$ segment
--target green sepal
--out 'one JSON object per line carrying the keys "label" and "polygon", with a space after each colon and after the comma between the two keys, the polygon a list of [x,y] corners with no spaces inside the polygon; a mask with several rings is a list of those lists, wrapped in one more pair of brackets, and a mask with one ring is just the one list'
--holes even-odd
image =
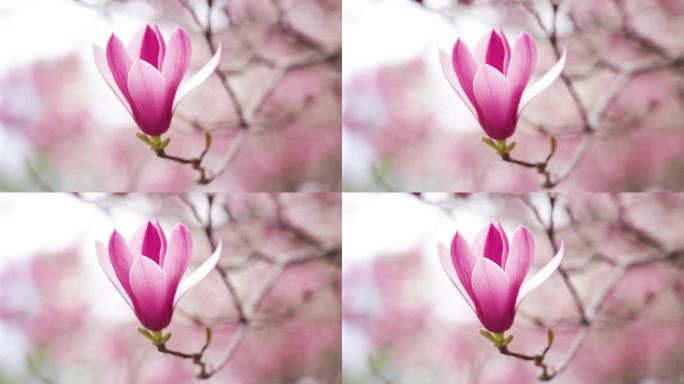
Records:
{"label": "green sepal", "polygon": [[497,341],[492,333],[486,330],[480,328],[479,333],[490,341],[495,344],[497,343]]}
{"label": "green sepal", "polygon": [[549,348],[551,345],[552,347],[552,345],[554,341],[554,334],[553,330],[549,328],[547,331],[547,340]]}
{"label": "green sepal", "polygon": [[161,139],[163,138],[160,136],[149,136],[139,132],[135,136],[149,146],[151,150],[156,152],[164,150],[170,142],[170,138]]}
{"label": "green sepal", "polygon": [[507,143],[506,140],[495,140],[488,137],[482,136],[481,140],[496,151],[497,154],[501,155],[505,155],[511,152],[515,148],[516,144],[515,142]]}
{"label": "green sepal", "polygon": [[503,332],[494,332],[493,335],[496,342],[497,346],[500,346],[503,342],[505,337]]}
{"label": "green sepal", "polygon": [[507,154],[511,152],[515,147],[516,146],[516,142],[511,142],[505,149],[505,153]]}
{"label": "green sepal", "polygon": [[155,339],[153,335],[147,329],[140,327],[136,329],[138,330],[137,331],[144,336],[152,341],[156,340]]}
{"label": "green sepal", "polygon": [[154,346],[159,347],[165,344],[171,337],[173,333],[163,334],[163,331],[151,331],[141,327],[138,327],[137,331],[151,341]]}
{"label": "green sepal", "polygon": [[498,153],[500,148],[499,147],[495,141],[487,137],[483,136],[482,135],[481,140],[492,148]]}
{"label": "green sepal", "polygon": [[172,333],[167,333],[167,334],[162,336],[160,340],[160,345],[162,345],[169,341],[172,335]]}
{"label": "green sepal", "polygon": [[162,150],[166,148],[169,144],[171,139],[170,137],[166,137],[161,143],[159,147],[160,150]]}
{"label": "green sepal", "polygon": [[206,343],[204,344],[208,345],[211,343],[213,335],[213,333],[210,327],[206,327],[205,330],[205,337]]}
{"label": "green sepal", "polygon": [[509,335],[503,340],[500,346],[503,347],[505,347],[512,342],[514,335]]}
{"label": "green sepal", "polygon": [[552,135],[551,137],[550,135],[550,153],[553,154],[554,154],[557,148],[557,141],[556,137]]}
{"label": "green sepal", "polygon": [[153,144],[149,137],[146,135],[142,133],[136,133],[136,137],[142,141],[149,146],[152,146]]}
{"label": "green sepal", "polygon": [[504,348],[512,342],[514,335],[510,335],[506,336],[503,332],[490,332],[484,329],[479,329],[479,333],[493,343],[496,348]]}

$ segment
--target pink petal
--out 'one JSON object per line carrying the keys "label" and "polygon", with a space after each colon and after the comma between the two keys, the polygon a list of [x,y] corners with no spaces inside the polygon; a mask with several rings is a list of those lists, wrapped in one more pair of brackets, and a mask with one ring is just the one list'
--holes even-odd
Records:
{"label": "pink petal", "polygon": [[[473,241],[471,245],[471,249],[476,258],[484,256],[485,241],[489,232],[490,226],[486,226],[480,230]],[[498,222],[493,224],[500,234],[503,246],[502,255],[502,265],[505,265],[505,261],[508,255],[508,239],[506,234],[500,222]]]}
{"label": "pink petal", "polygon": [[507,75],[508,70],[511,58],[511,48],[508,40],[505,34],[501,28],[498,32],[499,35],[502,40],[505,54],[504,56],[503,71],[504,75]]}
{"label": "pink petal", "polygon": [[[148,25],[137,32],[129,42],[127,49],[131,58],[136,59],[141,59],[141,49],[144,37],[147,31],[150,26]],[[165,45],[164,41],[163,36],[157,25],[154,25],[152,28],[157,38],[157,40],[161,49],[159,53],[160,55],[159,64],[162,64],[165,51]]]}
{"label": "pink petal", "polygon": [[476,111],[479,111],[478,105],[474,95],[473,88],[474,78],[478,67],[471,54],[467,46],[458,38],[452,50],[452,65],[461,86],[465,94],[468,98]]}
{"label": "pink petal", "polygon": [[169,278],[169,286],[175,289],[180,281],[188,266],[190,258],[192,254],[192,238],[186,226],[179,223],[174,228],[170,237],[167,255],[163,264],[163,268]]}
{"label": "pink petal", "polygon": [[469,99],[468,99],[460,85],[453,66],[451,58],[445,51],[441,50],[439,52],[440,64],[444,75],[451,86],[464,103],[470,112],[477,118],[477,114]]}
{"label": "pink petal", "polygon": [[135,33],[133,37],[129,42],[127,49],[131,58],[136,59],[140,58],[141,47],[143,38],[147,29],[147,25],[146,27],[141,29]]}
{"label": "pink petal", "polygon": [[162,34],[158,26],[155,23],[154,27],[154,31],[157,37],[159,46],[160,47],[159,51],[159,55],[157,68],[159,71],[162,67],[165,59],[166,53],[166,45]]}
{"label": "pink petal", "polygon": [[[522,32],[516,39],[507,76],[510,82],[512,90],[512,101],[513,105],[517,105],[525,88],[527,85],[535,68],[536,62],[536,46],[529,34]],[[517,106],[514,111],[517,113]]]}
{"label": "pink petal", "polygon": [[166,274],[162,268],[152,260],[143,256],[137,256],[134,261],[130,271],[130,278],[132,291],[137,302],[136,309],[136,313],[143,326],[150,330],[160,330],[166,328],[170,323],[173,310],[167,294],[168,279]]}
{"label": "pink petal", "polygon": [[[134,254],[142,254],[142,249],[143,239],[148,226],[147,224],[146,224],[139,227],[131,238],[129,242],[129,246]],[[161,255],[159,264],[163,266],[163,261],[167,246],[166,242],[166,238],[163,230],[161,226],[158,221],[151,222],[157,230],[159,234],[161,242],[160,257]]]}
{"label": "pink petal", "polygon": [[478,66],[485,63],[485,61],[488,45],[490,38],[490,34],[483,36],[478,42],[474,51],[473,52],[473,56]]}
{"label": "pink petal", "polygon": [[474,93],[480,112],[482,126],[488,136],[494,139],[502,140],[513,134],[516,121],[512,119],[510,111],[511,103],[511,88],[508,80],[501,72],[486,64],[478,69],[474,79]]}
{"label": "pink petal", "polygon": [[477,308],[477,301],[473,292],[471,279],[472,271],[477,260],[477,256],[474,256],[466,240],[456,231],[451,243],[451,261],[459,279],[465,290],[471,298]]}
{"label": "pink petal", "polygon": [[441,265],[443,269],[455,287],[465,300],[471,309],[476,312],[474,305],[471,298],[462,285],[460,281],[453,263],[451,257],[450,252],[444,244],[438,243],[438,253]]}
{"label": "pink petal", "polygon": [[161,72],[166,79],[171,94],[175,96],[175,92],[180,84],[189,67],[190,63],[192,48],[189,38],[185,30],[181,28],[176,28],[169,39],[168,49]]}
{"label": "pink petal", "polygon": [[145,231],[142,240],[140,253],[143,255],[148,257],[157,263],[157,264],[162,265],[162,261],[163,255],[161,254],[162,242],[161,235],[158,230],[156,226],[149,220],[145,227]]}
{"label": "pink petal", "polygon": [[517,299],[516,308],[528,294],[552,275],[559,267],[564,254],[564,244],[561,243],[561,245],[556,255],[533,277],[524,283],[520,289]]}
{"label": "pink petal", "polygon": [[509,298],[509,280],[504,270],[492,261],[486,258],[480,258],[474,267],[472,276],[473,290],[480,306],[479,317],[484,327],[490,331],[495,332],[502,332],[510,328],[513,322],[514,313]]}
{"label": "pink petal", "polygon": [[507,259],[509,252],[509,244],[507,236],[505,231],[502,226],[500,222],[497,222],[495,225],[498,230],[500,234],[503,247],[502,251],[501,264],[500,264],[502,268],[506,265]]}
{"label": "pink petal", "polygon": [[511,282],[511,290],[516,296],[524,279],[528,272],[534,258],[535,246],[533,237],[528,229],[521,225],[515,231],[511,245],[511,249],[509,257],[505,266],[505,270]]}
{"label": "pink petal", "polygon": [[174,100],[173,107],[174,110],[185,97],[209,77],[217,67],[220,61],[222,49],[220,44],[213,57],[192,77],[179,88]]}
{"label": "pink petal", "polygon": [[127,81],[133,61],[129,55],[128,52],[116,35],[112,34],[107,45],[106,54],[107,62],[114,80],[121,93],[131,105],[131,100]]}
{"label": "pink petal", "polygon": [[167,92],[167,84],[165,79],[160,72],[147,62],[138,59],[132,66],[128,80],[128,87],[130,92],[134,117],[141,130],[147,134],[155,136],[160,135],[168,130],[172,115],[171,105],[168,103]]}
{"label": "pink petal", "polygon": [[216,249],[212,255],[199,267],[187,278],[182,281],[178,287],[174,301],[174,305],[178,302],[185,293],[196,284],[207,276],[216,266],[221,256],[222,248],[222,244],[220,240]]}
{"label": "pink petal", "polygon": [[551,68],[538,80],[523,93],[518,110],[518,114],[522,111],[531,100],[538,95],[553,83],[554,80],[561,74],[566,63],[567,57],[566,50],[563,49],[562,55],[556,64]]}
{"label": "pink petal", "polygon": [[501,267],[503,268],[504,263],[502,263],[504,247],[503,239],[499,230],[494,224],[490,224],[487,233],[484,244],[483,252],[483,256],[491,260]]}
{"label": "pink petal", "polygon": [[101,267],[109,279],[121,295],[128,306],[133,310],[133,306],[129,295],[123,287],[119,281],[109,259],[108,251],[102,242],[96,241],[96,251],[99,263]]}
{"label": "pink petal", "polygon": [[119,87],[115,81],[111,71],[107,62],[107,58],[105,53],[103,49],[97,46],[93,46],[93,53],[95,60],[96,65],[99,72],[109,86],[125,107],[128,112],[131,113],[131,109],[129,104]]}
{"label": "pink petal", "polygon": [[140,49],[140,54],[139,59],[143,60],[147,62],[157,69],[160,68],[159,62],[161,49],[159,39],[157,33],[148,25],[145,29],[142,39]]}
{"label": "pink petal", "polygon": [[498,70],[502,75],[504,72],[504,67],[506,52],[504,47],[504,43],[502,39],[496,31],[492,30],[490,34],[489,40],[487,46],[487,50],[485,56],[485,64],[487,64]]}
{"label": "pink petal", "polygon": [[471,249],[473,253],[476,258],[482,257],[484,253],[484,246],[487,235],[489,231],[489,226],[488,226],[481,229],[475,237],[471,245]]}
{"label": "pink petal", "polygon": [[108,246],[109,260],[121,285],[130,298],[133,304],[135,305],[135,299],[132,293],[129,281],[130,270],[134,259],[134,256],[124,238],[115,230],[110,237]]}

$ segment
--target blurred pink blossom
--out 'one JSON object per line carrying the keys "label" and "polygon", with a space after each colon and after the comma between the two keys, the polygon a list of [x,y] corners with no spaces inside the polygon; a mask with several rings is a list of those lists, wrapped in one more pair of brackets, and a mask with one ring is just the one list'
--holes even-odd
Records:
{"label": "blurred pink blossom", "polygon": [[221,254],[221,243],[217,246],[216,250],[193,274],[183,281],[181,279],[188,266],[192,251],[192,240],[189,232],[183,224],[177,224],[171,234],[168,244],[164,233],[159,223],[149,222],[138,229],[128,244],[116,230],[111,234],[107,251],[102,243],[96,242],[96,248],[100,265],[145,328],[155,331],[162,330],[170,324],[176,303],[190,288],[204,278],[216,266]]}
{"label": "blurred pink blossom", "polygon": [[174,110],[186,95],[210,76],[218,65],[221,54],[220,44],[211,60],[180,88],[180,84],[190,65],[192,48],[190,40],[185,30],[179,27],[173,31],[167,45],[158,27],[147,26],[136,34],[126,48],[116,35],[112,34],[108,42],[105,53],[102,48],[95,46],[94,53],[96,64],[102,76],[127,109],[143,132],[152,136],[159,136],[169,129]]}
{"label": "blurred pink blossom", "polygon": [[536,46],[529,34],[523,32],[517,37],[512,50],[503,31],[492,30],[489,36],[482,39],[475,50],[474,56],[460,38],[455,43],[451,57],[445,51],[440,51],[440,61],[444,75],[456,92],[476,118],[487,135],[496,140],[504,140],[513,135],[515,131],[519,115],[529,101],[549,86],[562,72],[566,59],[565,50],[555,65],[524,94],[524,91],[536,66]]}
{"label": "blurred pink blossom", "polygon": [[515,232],[509,249],[508,239],[501,225],[497,223],[481,229],[471,247],[457,231],[453,238],[450,253],[443,244],[438,244],[439,255],[443,269],[487,330],[498,333],[506,331],[512,326],[517,308],[525,296],[547,279],[559,266],[563,256],[563,244],[555,257],[550,261],[532,278],[523,284],[533,260],[535,247],[533,237],[527,228],[521,225]]}

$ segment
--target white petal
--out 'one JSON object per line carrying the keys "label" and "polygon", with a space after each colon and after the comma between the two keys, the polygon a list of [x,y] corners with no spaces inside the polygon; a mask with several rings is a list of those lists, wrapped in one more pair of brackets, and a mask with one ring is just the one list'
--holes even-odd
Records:
{"label": "white petal", "polygon": [[199,267],[188,277],[182,280],[179,285],[176,294],[174,301],[174,306],[186,292],[210,273],[215,267],[220,259],[222,248],[222,244],[220,241],[214,253]]}
{"label": "white petal", "polygon": [[133,309],[131,301],[124,289],[121,285],[115,273],[110,261],[109,256],[107,249],[103,243],[97,241],[95,245],[98,260],[101,267],[109,279],[124,299],[130,308]]}
{"label": "white petal", "polygon": [[440,262],[443,269],[447,275],[459,292],[463,297],[473,312],[476,312],[473,304],[467,293],[461,284],[455,269],[451,260],[451,256],[450,252],[446,246],[441,243],[437,244]]}
{"label": "white petal", "polygon": [[467,107],[470,112],[477,118],[476,112],[462,89],[459,82],[454,70],[451,57],[449,54],[442,50],[440,50],[439,53],[440,63],[443,73],[447,80],[458,95]]}
{"label": "white petal", "polygon": [[516,308],[525,297],[534,289],[541,284],[553,274],[557,269],[559,267],[563,257],[564,251],[564,245],[562,242],[556,255],[540,270],[534,276],[523,283],[519,292],[516,304]]}
{"label": "white petal", "polygon": [[209,62],[208,62],[189,80],[180,86],[175,97],[173,108],[175,109],[182,100],[184,98],[193,90],[208,78],[216,69],[220,61],[222,49],[220,43],[216,51],[216,52]]}
{"label": "white petal", "polygon": [[120,100],[123,104],[129,113],[131,113],[131,108],[128,102],[121,91],[117,86],[107,62],[106,55],[105,51],[101,47],[94,45],[93,48],[93,53],[95,60],[97,69],[111,89]]}
{"label": "white petal", "polygon": [[518,115],[530,101],[552,84],[555,79],[561,74],[565,65],[567,56],[564,48],[560,59],[539,79],[530,87],[526,89],[522,96],[518,111]]}

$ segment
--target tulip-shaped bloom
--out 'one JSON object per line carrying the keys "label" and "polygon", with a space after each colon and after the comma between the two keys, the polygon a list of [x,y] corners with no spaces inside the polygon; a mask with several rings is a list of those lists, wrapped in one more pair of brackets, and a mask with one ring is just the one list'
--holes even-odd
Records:
{"label": "tulip-shaped bloom", "polygon": [[512,50],[504,33],[493,30],[490,34],[481,40],[473,55],[469,49],[459,38],[454,45],[451,57],[445,51],[440,51],[440,61],[443,72],[448,81],[473,115],[477,118],[486,135],[495,140],[504,140],[514,134],[520,113],[530,100],[549,86],[562,72],[566,59],[565,50],[555,65],[531,87],[525,90],[535,68],[536,62],[536,46],[529,34],[522,32],[516,39]]}
{"label": "tulip-shaped bloom", "polygon": [[500,224],[491,224],[479,233],[471,247],[458,232],[454,235],[451,245],[451,252],[442,244],[438,244],[439,256],[443,269],[487,330],[497,333],[504,332],[512,326],[517,308],[527,294],[547,279],[559,267],[563,254],[563,244],[554,258],[550,261],[532,278],[523,283],[534,258],[534,241],[528,229],[522,225],[517,228],[510,244],[504,231]]}
{"label": "tulip-shaped bloom", "polygon": [[220,46],[211,60],[188,81],[181,86],[180,85],[190,65],[192,48],[190,40],[185,30],[176,27],[166,44],[158,27],[149,25],[135,35],[127,48],[116,35],[112,34],[108,42],[105,53],[102,48],[95,46],[94,51],[95,60],[99,71],[105,80],[124,105],[142,131],[146,134],[154,137],[165,133],[169,128],[174,110],[185,96],[210,76],[217,66],[222,52]]}
{"label": "tulip-shaped bloom", "polygon": [[201,280],[216,266],[221,254],[221,246],[220,242],[213,254],[187,278],[182,278],[188,266],[192,251],[192,240],[188,229],[182,224],[177,224],[173,230],[168,242],[162,229],[158,222],[149,222],[139,229],[128,243],[115,229],[110,237],[108,247],[100,242],[96,242],[96,249],[100,265],[145,328],[152,331],[160,331],[170,324],[176,303],[190,288]]}

